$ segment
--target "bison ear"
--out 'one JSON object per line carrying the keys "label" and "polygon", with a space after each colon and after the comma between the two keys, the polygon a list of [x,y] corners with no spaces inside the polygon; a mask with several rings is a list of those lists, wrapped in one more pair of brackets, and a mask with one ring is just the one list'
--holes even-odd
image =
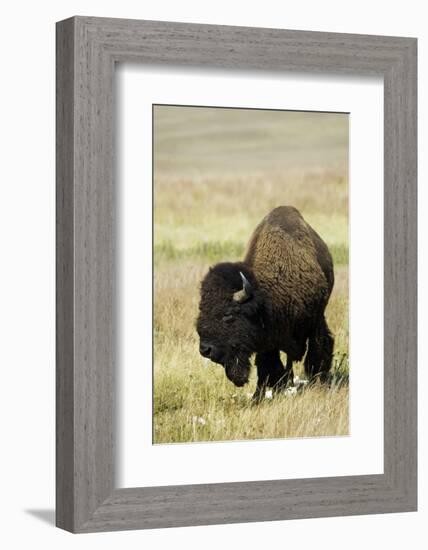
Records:
{"label": "bison ear", "polygon": [[[244,303],[239,304],[241,313],[246,317],[252,321],[261,320],[261,317],[264,316],[264,303],[263,296],[260,292],[254,291],[252,297]],[[263,326],[264,324],[262,321],[261,323]]]}
{"label": "bison ear", "polygon": [[253,290],[252,286],[248,280],[242,272],[240,271],[240,275],[242,280],[243,288],[240,290],[234,293],[233,298],[234,301],[240,303],[246,302],[248,300],[253,296]]}

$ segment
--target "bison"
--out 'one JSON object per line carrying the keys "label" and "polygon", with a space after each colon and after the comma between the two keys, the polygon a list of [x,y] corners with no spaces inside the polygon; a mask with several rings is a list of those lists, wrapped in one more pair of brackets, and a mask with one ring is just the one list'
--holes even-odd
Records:
{"label": "bison", "polygon": [[[201,283],[199,313],[196,325],[200,340],[199,352],[202,356],[222,365],[229,380],[237,386],[242,386],[248,382],[250,370],[250,358],[254,353],[258,379],[254,399],[261,399],[269,386],[276,392],[286,387],[289,381],[293,382],[293,362],[302,360],[306,352],[304,367],[307,376],[325,381],[331,367],[334,341],[325,318],[325,311],[334,283],[333,261],[327,245],[294,207],[280,206],[271,211],[256,228],[249,242],[244,260],[236,263],[224,262],[211,267]],[[287,359],[285,367],[280,357],[280,351],[285,352]]]}

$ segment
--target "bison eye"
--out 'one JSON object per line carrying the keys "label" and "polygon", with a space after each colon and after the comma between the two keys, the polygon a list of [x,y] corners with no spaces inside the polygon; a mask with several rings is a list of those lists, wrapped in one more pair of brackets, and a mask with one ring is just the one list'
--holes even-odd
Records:
{"label": "bison eye", "polygon": [[223,316],[223,322],[227,324],[229,324],[235,320],[234,316],[231,314],[227,314]]}

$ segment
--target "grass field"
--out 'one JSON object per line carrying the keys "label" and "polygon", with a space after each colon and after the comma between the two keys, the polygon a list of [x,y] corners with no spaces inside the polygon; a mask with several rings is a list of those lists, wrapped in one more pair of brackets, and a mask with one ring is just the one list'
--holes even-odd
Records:
{"label": "grass field", "polygon": [[[155,108],[154,141],[155,151],[154,251],[154,443],[161,443],[343,435],[348,434],[348,366],[348,120],[346,115],[332,114],[159,107]],[[255,368],[247,386],[238,388],[228,381],[221,366],[203,360],[198,353],[199,342],[195,327],[198,308],[200,282],[209,266],[219,261],[234,261],[243,258],[247,242],[256,225],[272,208],[285,204],[295,206],[327,243],[332,253],[335,266],[335,286],[327,310],[327,320],[335,339],[333,378],[330,386],[313,385],[294,395],[277,396],[255,406],[249,397],[255,389],[256,377]],[[296,365],[295,373],[303,377],[301,365]]]}

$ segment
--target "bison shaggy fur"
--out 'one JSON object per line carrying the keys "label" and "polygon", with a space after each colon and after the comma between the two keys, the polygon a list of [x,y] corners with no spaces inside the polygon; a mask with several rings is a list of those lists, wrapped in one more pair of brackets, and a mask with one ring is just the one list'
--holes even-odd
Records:
{"label": "bison shaggy fur", "polygon": [[[244,260],[236,263],[224,262],[211,267],[202,281],[197,329],[200,339],[200,354],[224,366],[226,375],[235,385],[242,386],[248,381],[250,370],[250,358],[254,353],[258,377],[257,389],[254,398],[261,398],[267,386],[276,390],[284,388],[293,378],[293,362],[304,360],[305,373],[310,378],[316,377],[324,381],[331,366],[334,341],[326,322],[325,311],[334,283],[333,261],[327,245],[304,219],[296,208],[289,206],[280,206],[271,211],[256,228],[249,242]],[[280,351],[285,352],[287,359],[285,367],[280,358]]]}

